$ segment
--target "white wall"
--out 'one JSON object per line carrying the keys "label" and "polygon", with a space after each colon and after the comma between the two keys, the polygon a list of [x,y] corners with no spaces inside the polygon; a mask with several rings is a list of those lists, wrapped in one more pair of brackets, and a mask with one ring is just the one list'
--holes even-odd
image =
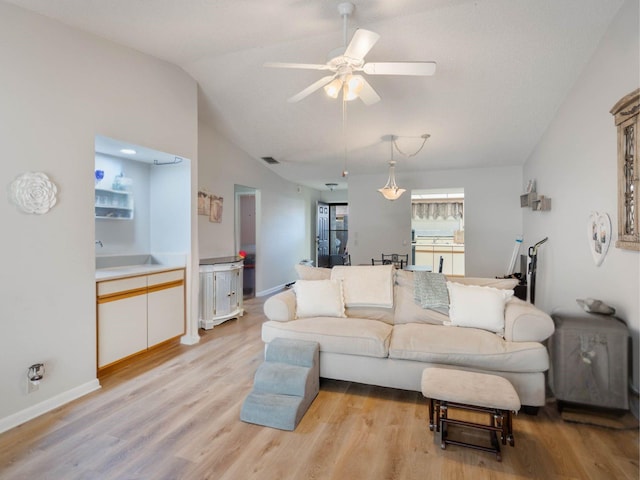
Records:
{"label": "white wall", "polygon": [[150,174],[149,202],[150,218],[150,252],[157,254],[162,253],[166,254],[175,253],[179,254],[188,252],[191,238],[190,231],[190,193],[192,189],[190,176],[191,170],[191,160],[183,159],[182,163],[162,165],[150,165]]}
{"label": "white wall", "polygon": [[[96,343],[94,237],[94,171],[95,135],[100,134],[197,160],[197,87],[193,80],[177,67],[73,29],[46,18],[0,2],[0,106],[0,143],[3,153],[0,181],[5,191],[14,178],[27,171],[46,172],[59,188],[58,204],[46,215],[21,214],[5,197],[0,203],[3,232],[0,245],[3,256],[3,272],[0,282],[0,353],[0,431],[96,387]],[[34,362],[45,362],[46,375],[37,392],[26,394],[26,370]]]}
{"label": "white wall", "polygon": [[215,128],[201,121],[199,128],[199,149],[198,188],[205,189],[212,194],[224,197],[222,223],[211,223],[206,216],[198,216],[199,238],[199,258],[205,258],[235,255],[235,239],[234,184],[257,189],[256,204],[257,227],[256,232],[256,293],[260,295],[296,280],[294,266],[304,258],[313,258],[311,248],[313,244],[311,233],[315,228],[312,222],[315,217],[315,202],[319,197],[319,192],[295,184],[285,180],[257,162],[222,136]]}
{"label": "white wall", "polygon": [[639,87],[640,83],[640,41],[638,0],[630,0],[623,5],[590,61],[525,166],[524,179],[537,179],[538,192],[552,197],[552,210],[548,212],[526,212],[524,219],[525,235],[531,238],[549,237],[549,241],[539,250],[538,265],[538,286],[536,292],[536,305],[549,312],[557,308],[576,308],[575,298],[593,297],[604,300],[616,308],[618,316],[626,321],[632,331],[634,358],[634,383],[638,387],[638,331],[640,324],[640,253],[616,248],[612,244],[608,254],[600,267],[594,265],[587,242],[587,219],[591,211],[606,212],[612,217],[613,231],[617,232],[617,139],[613,116],[608,112],[620,98]]}
{"label": "white wall", "polygon": [[95,219],[95,239],[102,241],[102,246],[96,245],[96,255],[115,255],[146,254],[150,253],[149,220],[149,189],[150,165],[128,159],[95,153],[95,168],[103,170],[105,175],[96,188],[112,189],[113,177],[123,172],[126,177],[133,179],[130,190],[134,200],[134,216],[132,220]]}
{"label": "white wall", "polygon": [[348,190],[336,190],[332,191],[328,190],[320,192],[320,201],[327,203],[346,203],[348,200]]}
{"label": "white wall", "polygon": [[396,167],[396,178],[399,185],[407,190],[397,201],[387,201],[377,190],[387,181],[387,175],[351,175],[349,179],[349,248],[352,264],[370,264],[371,258],[378,258],[381,253],[411,253],[411,204],[410,191],[417,189],[448,188],[464,188],[465,196],[465,272],[467,276],[494,276],[504,274],[512,252],[515,238],[522,233],[522,214],[519,204],[519,198],[522,181],[522,169],[518,167],[498,167],[492,168],[421,172],[404,172]]}

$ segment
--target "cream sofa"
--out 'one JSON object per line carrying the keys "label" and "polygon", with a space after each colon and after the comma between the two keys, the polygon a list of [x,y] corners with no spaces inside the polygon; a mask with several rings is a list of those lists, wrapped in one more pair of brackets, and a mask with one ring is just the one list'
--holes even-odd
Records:
{"label": "cream sofa", "polygon": [[[532,305],[512,296],[513,280],[472,278],[451,279],[456,283],[447,283],[451,297],[450,316],[418,305],[415,300],[415,273],[386,266],[335,267],[331,270],[297,265],[300,280],[291,288],[271,297],[264,303],[264,312],[268,319],[262,326],[262,340],[267,344],[277,337],[317,341],[320,346],[320,377],[416,391],[421,391],[421,376],[425,367],[434,366],[495,374],[507,379],[514,385],[523,406],[537,407],[545,404],[545,372],[549,366],[548,352],[542,342],[554,332],[554,326],[550,317]],[[472,297],[477,294],[505,298],[499,318],[503,327],[496,332],[494,326],[463,326],[451,325],[455,308],[457,319],[459,310],[475,311],[480,319],[485,309],[484,297]],[[340,311],[340,302],[333,299],[342,296],[344,307]],[[456,289],[462,289],[464,295],[453,294]],[[337,295],[326,292],[332,288],[337,289]],[[472,296],[467,298],[467,289]]]}

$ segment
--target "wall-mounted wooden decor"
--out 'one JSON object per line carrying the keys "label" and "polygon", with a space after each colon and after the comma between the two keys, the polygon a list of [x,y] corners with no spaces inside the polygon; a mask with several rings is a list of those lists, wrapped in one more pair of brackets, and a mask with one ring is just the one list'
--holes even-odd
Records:
{"label": "wall-mounted wooden decor", "polygon": [[621,248],[640,251],[640,233],[638,217],[638,209],[640,204],[638,191],[640,174],[638,156],[640,150],[637,139],[640,122],[640,87],[624,97],[616,103],[610,112],[614,117],[618,135],[617,148],[618,182],[618,236],[615,246]]}

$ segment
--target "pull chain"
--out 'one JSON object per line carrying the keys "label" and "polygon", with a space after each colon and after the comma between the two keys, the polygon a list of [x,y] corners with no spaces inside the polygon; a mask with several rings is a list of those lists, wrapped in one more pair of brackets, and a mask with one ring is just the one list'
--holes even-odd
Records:
{"label": "pull chain", "polygon": [[347,132],[346,128],[347,116],[347,103],[343,93],[342,104],[342,131],[344,151],[344,167],[342,173],[342,177],[347,177],[349,173],[347,169]]}

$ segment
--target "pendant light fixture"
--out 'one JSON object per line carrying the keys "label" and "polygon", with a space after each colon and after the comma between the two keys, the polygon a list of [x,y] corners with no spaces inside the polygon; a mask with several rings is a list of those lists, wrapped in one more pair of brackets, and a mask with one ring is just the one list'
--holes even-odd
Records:
{"label": "pendant light fixture", "polygon": [[391,156],[389,171],[389,176],[386,185],[378,190],[387,200],[393,201],[399,198],[406,190],[398,187],[396,183],[395,176],[395,165],[396,163],[393,159],[393,143],[396,136],[390,135]]}

